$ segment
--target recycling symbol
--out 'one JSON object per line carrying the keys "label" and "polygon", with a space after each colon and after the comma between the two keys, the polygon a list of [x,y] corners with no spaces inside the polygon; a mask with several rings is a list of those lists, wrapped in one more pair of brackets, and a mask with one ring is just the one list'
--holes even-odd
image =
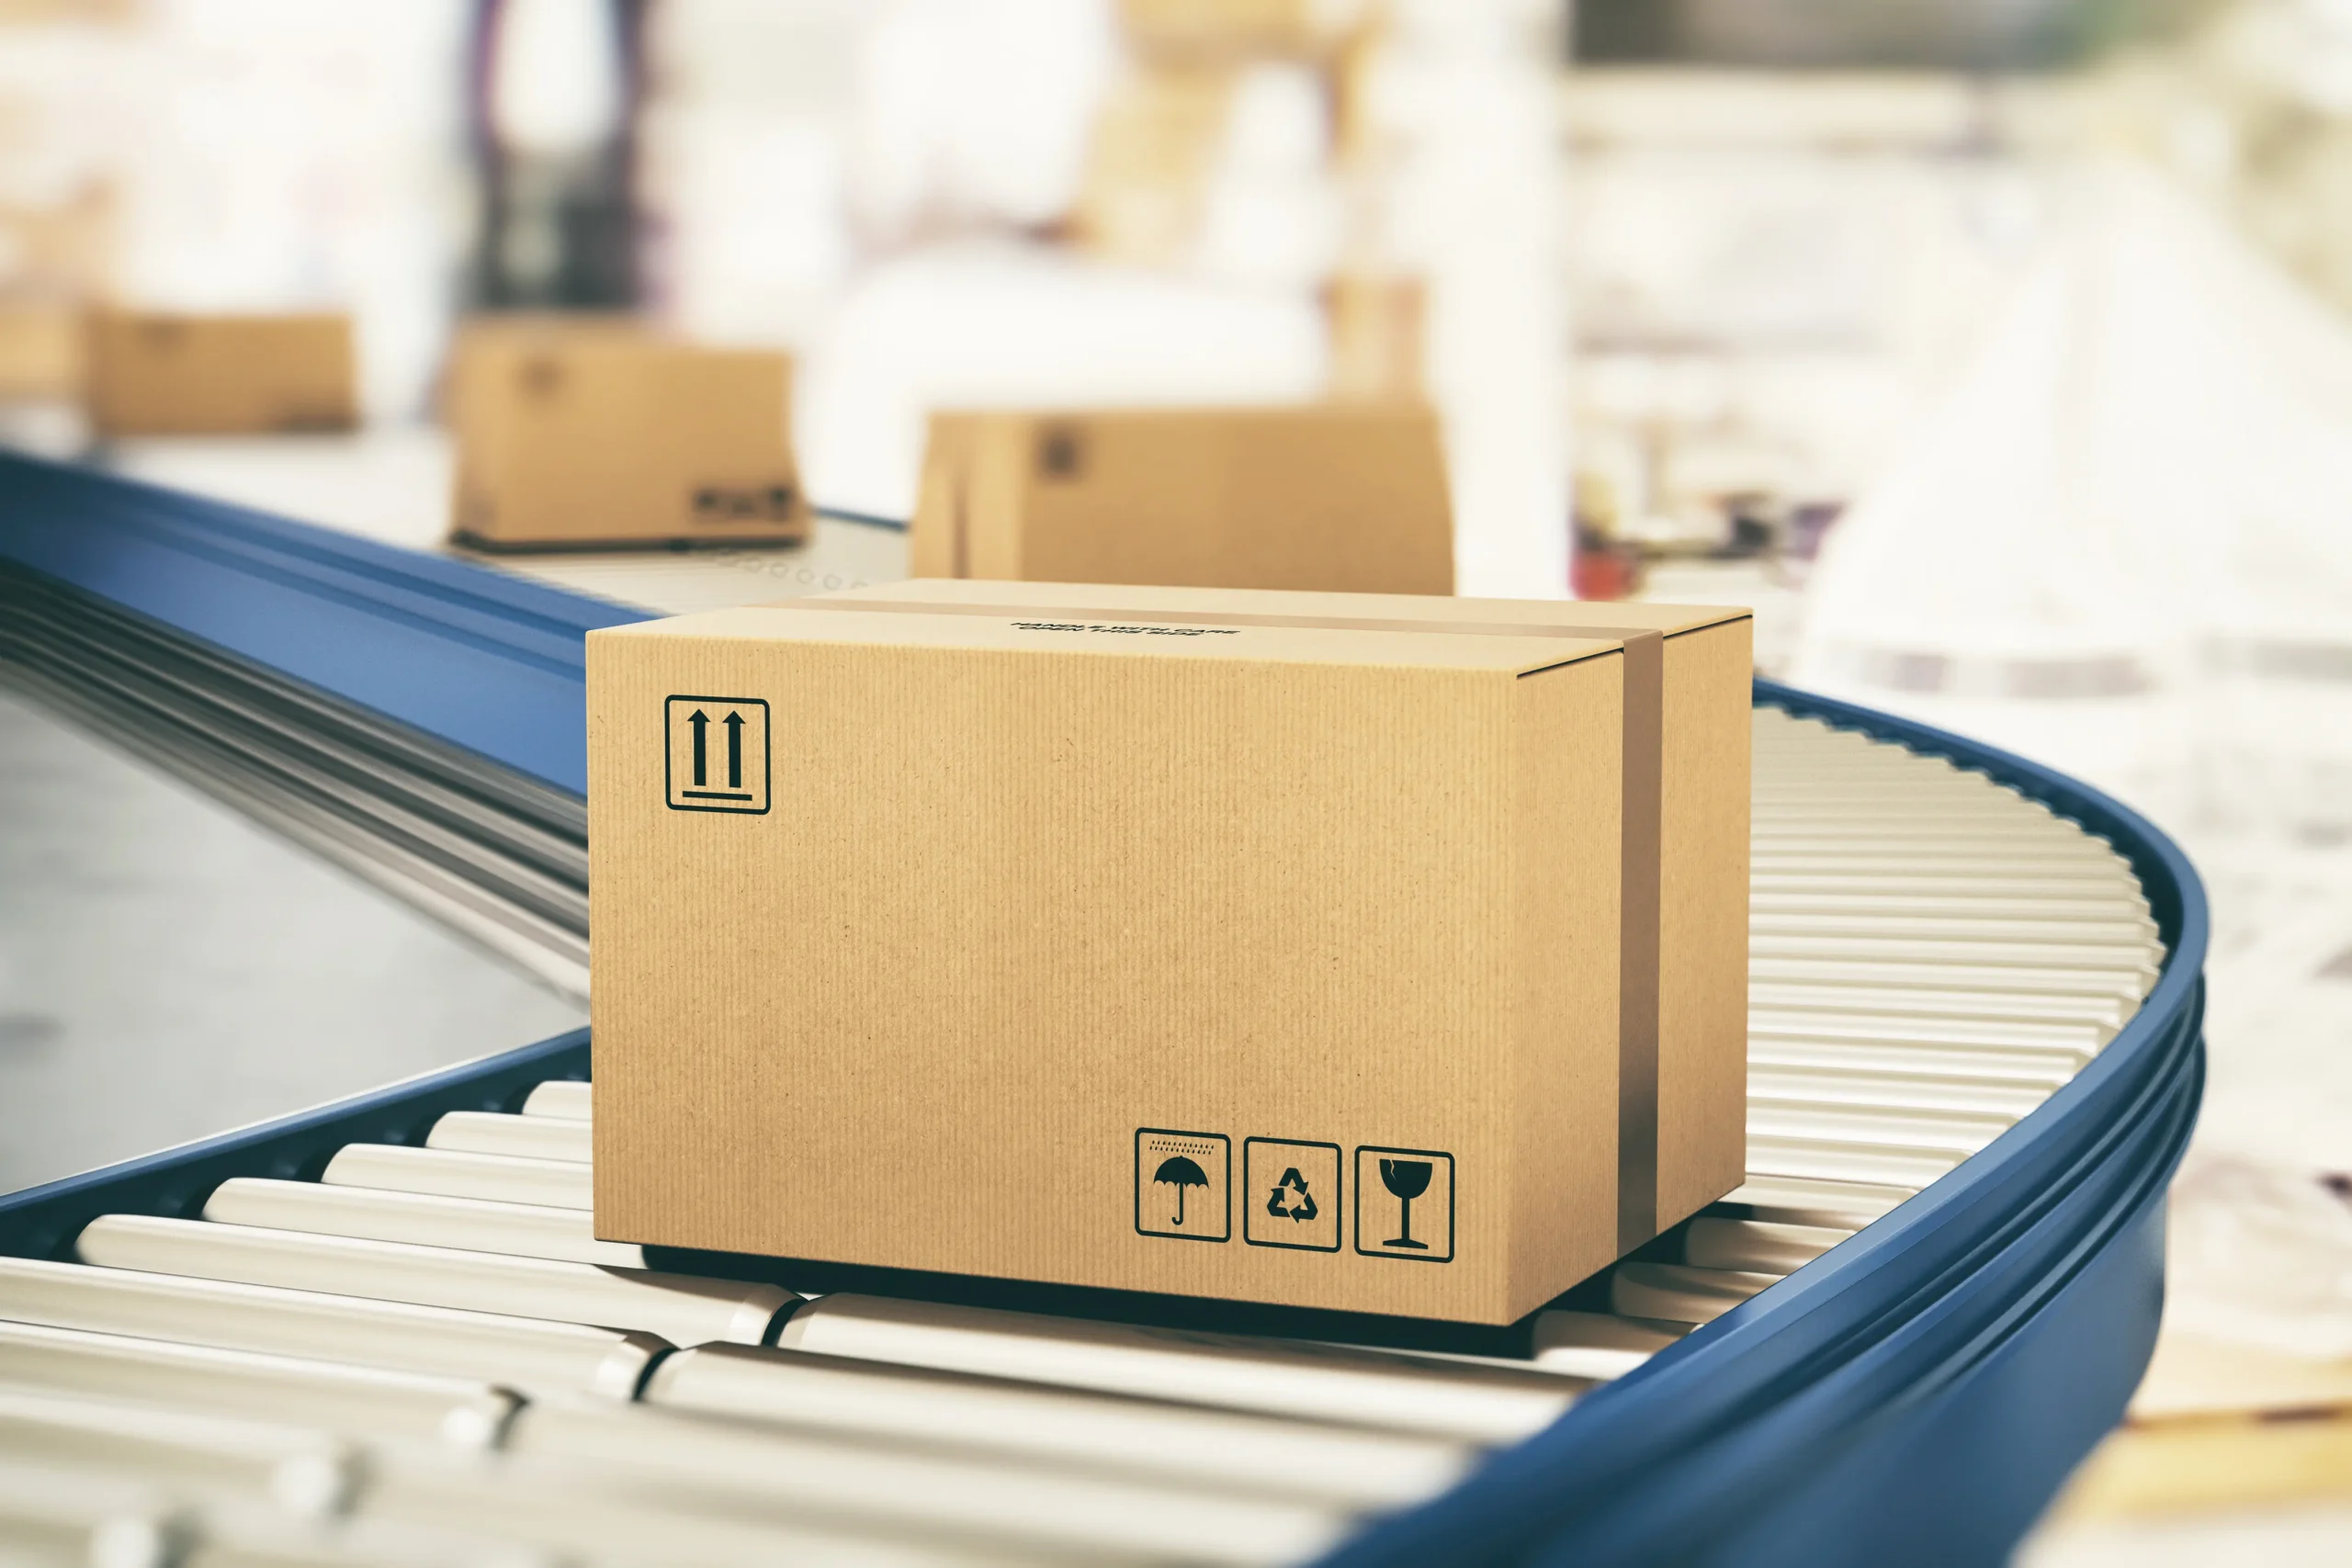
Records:
{"label": "recycling symbol", "polygon": [[1318,1210],[1299,1170],[1295,1167],[1285,1169],[1280,1182],[1272,1190],[1266,1208],[1268,1213],[1278,1217],[1286,1215],[1295,1222],[1311,1221],[1317,1216]]}

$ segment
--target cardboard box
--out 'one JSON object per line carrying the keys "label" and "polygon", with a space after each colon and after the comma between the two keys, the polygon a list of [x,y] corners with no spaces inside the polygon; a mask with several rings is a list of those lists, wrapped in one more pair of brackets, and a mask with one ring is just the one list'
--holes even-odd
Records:
{"label": "cardboard box", "polygon": [[1230,66],[1187,64],[1138,66],[1115,84],[1095,118],[1071,218],[1073,238],[1081,248],[1097,256],[1126,265],[1162,267],[1181,265],[1190,258],[1202,227],[1209,181],[1227,135],[1237,73]]}
{"label": "cardboard box", "polygon": [[91,423],[100,435],[237,434],[350,429],[357,423],[353,325],[347,315],[327,312],[256,315],[184,314],[99,309],[85,317],[85,393]]}
{"label": "cardboard box", "polygon": [[1360,6],[1324,0],[1119,0],[1118,16],[1129,44],[1146,55],[1225,59],[1315,54],[1331,48],[1359,18]]}
{"label": "cardboard box", "polygon": [[1425,396],[1424,360],[1426,288],[1419,278],[1351,273],[1335,277],[1323,293],[1330,351],[1329,393],[1334,399],[1419,400]]}
{"label": "cardboard box", "polygon": [[524,319],[469,325],[453,353],[445,404],[458,448],[452,536],[467,544],[493,548],[689,543],[791,543],[806,538],[812,520],[788,441],[790,359],[781,353],[707,347],[672,341],[618,319]]}
{"label": "cardboard box", "polygon": [[1621,1255],[1631,1210],[1643,1238],[1738,1183],[1744,1160],[1747,613],[952,581],[911,584],[597,631],[589,637],[592,918],[596,933],[596,1232],[616,1239],[865,1265],[1489,1323],[1511,1322]]}
{"label": "cardboard box", "polygon": [[[1626,753],[1647,773],[1630,791],[1637,804],[1656,789],[1657,814],[1627,818],[1634,838],[1622,855],[1631,980],[1621,1043],[1624,1056],[1621,1247],[1626,1251],[1692,1214],[1745,1180],[1747,1002],[1753,660],[1753,613],[1745,607],[1224,590],[1213,597],[1229,615],[1540,627],[1627,642],[1632,681],[1658,686],[1657,728],[1630,732]],[[1019,604],[1064,615],[1092,609],[1135,618],[1191,613],[1203,597],[1191,590],[1114,585],[928,580],[881,585],[826,596],[835,600],[927,604],[961,614],[988,613],[1016,588]],[[1638,722],[1649,705],[1638,691],[1627,712]]]}
{"label": "cardboard box", "polygon": [[915,576],[1430,594],[1450,594],[1453,581],[1450,502],[1436,419],[1422,404],[1362,403],[1251,409],[936,413],[933,417],[910,558]]}
{"label": "cardboard box", "polygon": [[83,353],[82,325],[78,308],[53,300],[0,300],[0,400],[19,401],[66,400],[79,395]]}

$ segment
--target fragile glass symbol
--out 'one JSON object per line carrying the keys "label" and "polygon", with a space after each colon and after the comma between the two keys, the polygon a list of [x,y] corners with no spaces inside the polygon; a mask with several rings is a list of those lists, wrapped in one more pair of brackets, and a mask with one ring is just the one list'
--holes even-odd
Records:
{"label": "fragile glass symbol", "polygon": [[1425,1193],[1430,1184],[1433,1168],[1430,1161],[1381,1158],[1379,1166],[1383,1185],[1401,1201],[1401,1236],[1383,1242],[1384,1247],[1427,1251],[1428,1244],[1410,1236],[1410,1205],[1412,1201]]}
{"label": "fragile glass symbol", "polygon": [[1180,1156],[1168,1158],[1159,1166],[1153,1179],[1155,1184],[1165,1183],[1175,1185],[1177,1191],[1177,1213],[1171,1223],[1181,1228],[1184,1223],[1184,1197],[1187,1187],[1199,1187],[1205,1190],[1209,1186],[1209,1180],[1200,1166],[1191,1158]]}

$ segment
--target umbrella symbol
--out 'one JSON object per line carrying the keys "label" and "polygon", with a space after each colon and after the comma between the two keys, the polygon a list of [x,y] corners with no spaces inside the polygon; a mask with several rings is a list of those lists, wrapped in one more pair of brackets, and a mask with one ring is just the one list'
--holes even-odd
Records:
{"label": "umbrella symbol", "polygon": [[1179,1156],[1163,1160],[1158,1168],[1153,1179],[1154,1183],[1169,1183],[1176,1186],[1178,1196],[1177,1212],[1173,1224],[1180,1227],[1183,1224],[1184,1194],[1186,1187],[1199,1187],[1205,1190],[1209,1186],[1208,1179],[1199,1165],[1189,1157]]}

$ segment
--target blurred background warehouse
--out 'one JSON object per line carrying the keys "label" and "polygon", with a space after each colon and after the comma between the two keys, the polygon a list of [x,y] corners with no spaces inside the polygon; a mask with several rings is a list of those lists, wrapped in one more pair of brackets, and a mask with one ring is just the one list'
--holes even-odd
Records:
{"label": "blurred background warehouse", "polygon": [[[1443,431],[1459,592],[1755,604],[1764,671],[2018,750],[2115,792],[2186,843],[2216,894],[2208,1108],[2175,1198],[2167,1339],[2131,1426],[2092,1461],[2029,1552],[2036,1563],[2342,1560],[2352,1548],[2352,0],[26,0],[0,5],[0,439],[405,544],[439,548],[451,523],[443,372],[455,323],[480,311],[628,311],[687,338],[793,355],[792,445],[820,509],[891,521],[914,511],[930,411],[981,404],[1151,407],[1426,398]],[[562,1028],[585,1010],[0,693],[0,1190]],[[347,434],[95,441],[82,412],[82,311],[96,303],[190,312],[345,310],[356,325],[360,427]],[[762,600],[904,574],[898,536],[836,517],[808,546],[665,556],[499,557],[496,565],[660,609]],[[2231,1437],[2281,1411],[2317,1412],[2294,1456]]]}

